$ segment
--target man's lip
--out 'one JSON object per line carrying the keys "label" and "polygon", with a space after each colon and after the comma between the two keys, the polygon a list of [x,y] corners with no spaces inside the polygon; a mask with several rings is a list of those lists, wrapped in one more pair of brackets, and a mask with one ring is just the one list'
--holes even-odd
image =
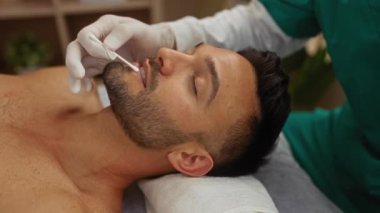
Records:
{"label": "man's lip", "polygon": [[148,85],[149,80],[150,66],[149,61],[150,60],[146,59],[143,64],[142,69],[143,67],[143,71],[145,75],[144,83],[145,89]]}
{"label": "man's lip", "polygon": [[145,70],[141,67],[140,66],[140,70],[138,74],[139,74],[139,77],[142,83],[144,88],[146,88],[146,75]]}

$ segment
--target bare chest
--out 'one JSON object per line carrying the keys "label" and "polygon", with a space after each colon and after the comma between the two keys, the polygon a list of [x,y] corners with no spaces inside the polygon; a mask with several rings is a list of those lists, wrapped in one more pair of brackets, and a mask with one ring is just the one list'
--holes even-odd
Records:
{"label": "bare chest", "polygon": [[29,89],[19,81],[10,77],[0,78],[0,160],[0,207],[10,203],[17,198],[24,197],[25,200],[33,200],[38,198],[37,194],[45,188],[47,189],[58,183],[64,184],[68,180],[64,180],[64,176],[59,169],[57,164],[54,164],[47,151],[39,144],[39,140],[44,132],[42,128],[52,117],[46,104]]}
{"label": "bare chest", "polygon": [[32,138],[20,133],[18,129],[5,128],[1,128],[0,141],[0,212],[6,212],[11,209],[14,212],[22,212],[14,210],[24,208],[24,210],[28,209],[28,205],[39,203],[42,195],[62,191],[75,191],[75,187],[60,168],[58,164],[54,161],[44,149],[35,145]]}
{"label": "bare chest", "polygon": [[[50,88],[43,90],[39,88],[32,83],[26,83],[16,78],[0,76],[0,192],[0,212],[19,212],[26,211],[31,205],[43,202],[44,195],[65,192],[79,194],[77,188],[52,156],[48,149],[40,140],[50,140],[60,136],[56,132],[64,131],[61,125],[56,125],[61,123],[70,116],[75,116],[79,114],[91,112],[97,110],[97,100],[95,96],[85,97],[76,97],[72,98],[71,95],[55,89],[60,88],[60,86]],[[82,102],[92,101],[89,109]]]}
{"label": "bare chest", "polygon": [[35,145],[39,142],[33,142],[34,139],[24,134],[18,134],[16,130],[12,130],[8,129],[8,131],[2,131],[0,135],[0,212],[4,213],[23,212],[28,212],[28,209],[45,204],[47,202],[62,202],[61,195],[68,195],[83,204],[83,212],[91,212],[108,213],[115,212],[99,199],[80,190],[60,166],[55,159],[53,159],[47,150],[40,146]]}

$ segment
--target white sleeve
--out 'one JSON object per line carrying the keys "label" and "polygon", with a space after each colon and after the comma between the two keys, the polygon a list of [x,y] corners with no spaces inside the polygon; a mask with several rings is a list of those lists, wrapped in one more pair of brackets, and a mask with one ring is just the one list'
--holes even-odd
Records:
{"label": "white sleeve", "polygon": [[277,53],[282,57],[286,56],[302,47],[307,39],[294,39],[285,34],[275,22],[265,8],[259,1],[254,0],[246,5],[240,5],[228,10],[224,10],[218,13],[213,16],[202,19],[198,19],[189,16],[173,22],[168,22],[174,33],[176,40],[176,46],[178,50],[183,51],[187,50],[196,45],[202,42],[221,47],[237,51],[248,47],[252,47],[261,50],[269,50]]}

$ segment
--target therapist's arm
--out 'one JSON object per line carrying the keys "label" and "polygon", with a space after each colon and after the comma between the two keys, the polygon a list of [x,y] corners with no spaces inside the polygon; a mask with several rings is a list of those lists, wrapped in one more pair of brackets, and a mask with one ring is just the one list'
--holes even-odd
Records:
{"label": "therapist's arm", "polygon": [[218,13],[213,16],[202,19],[197,19],[193,17],[186,17],[170,23],[169,24],[175,35],[177,50],[184,51],[202,42],[216,46],[236,50],[241,50],[248,47],[252,47],[261,50],[268,50],[273,51],[281,56],[285,56],[299,49],[303,46],[305,39],[295,39],[288,36],[281,30],[261,3],[253,0],[250,4],[237,6],[229,10],[225,10]]}

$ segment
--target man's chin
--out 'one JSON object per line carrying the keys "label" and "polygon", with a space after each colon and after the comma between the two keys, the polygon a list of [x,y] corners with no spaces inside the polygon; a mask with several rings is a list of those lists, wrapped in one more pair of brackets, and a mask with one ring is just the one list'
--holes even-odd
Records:
{"label": "man's chin", "polygon": [[107,79],[110,79],[116,77],[115,75],[119,74],[119,75],[124,71],[124,67],[122,63],[118,62],[111,62],[107,64],[103,70],[103,78],[106,82]]}
{"label": "man's chin", "polygon": [[127,93],[126,95],[134,96],[141,92],[145,90],[144,86],[140,78],[139,73],[129,70],[122,63],[116,62],[111,62],[104,67],[103,80],[106,88],[109,95],[120,93],[122,91]]}

